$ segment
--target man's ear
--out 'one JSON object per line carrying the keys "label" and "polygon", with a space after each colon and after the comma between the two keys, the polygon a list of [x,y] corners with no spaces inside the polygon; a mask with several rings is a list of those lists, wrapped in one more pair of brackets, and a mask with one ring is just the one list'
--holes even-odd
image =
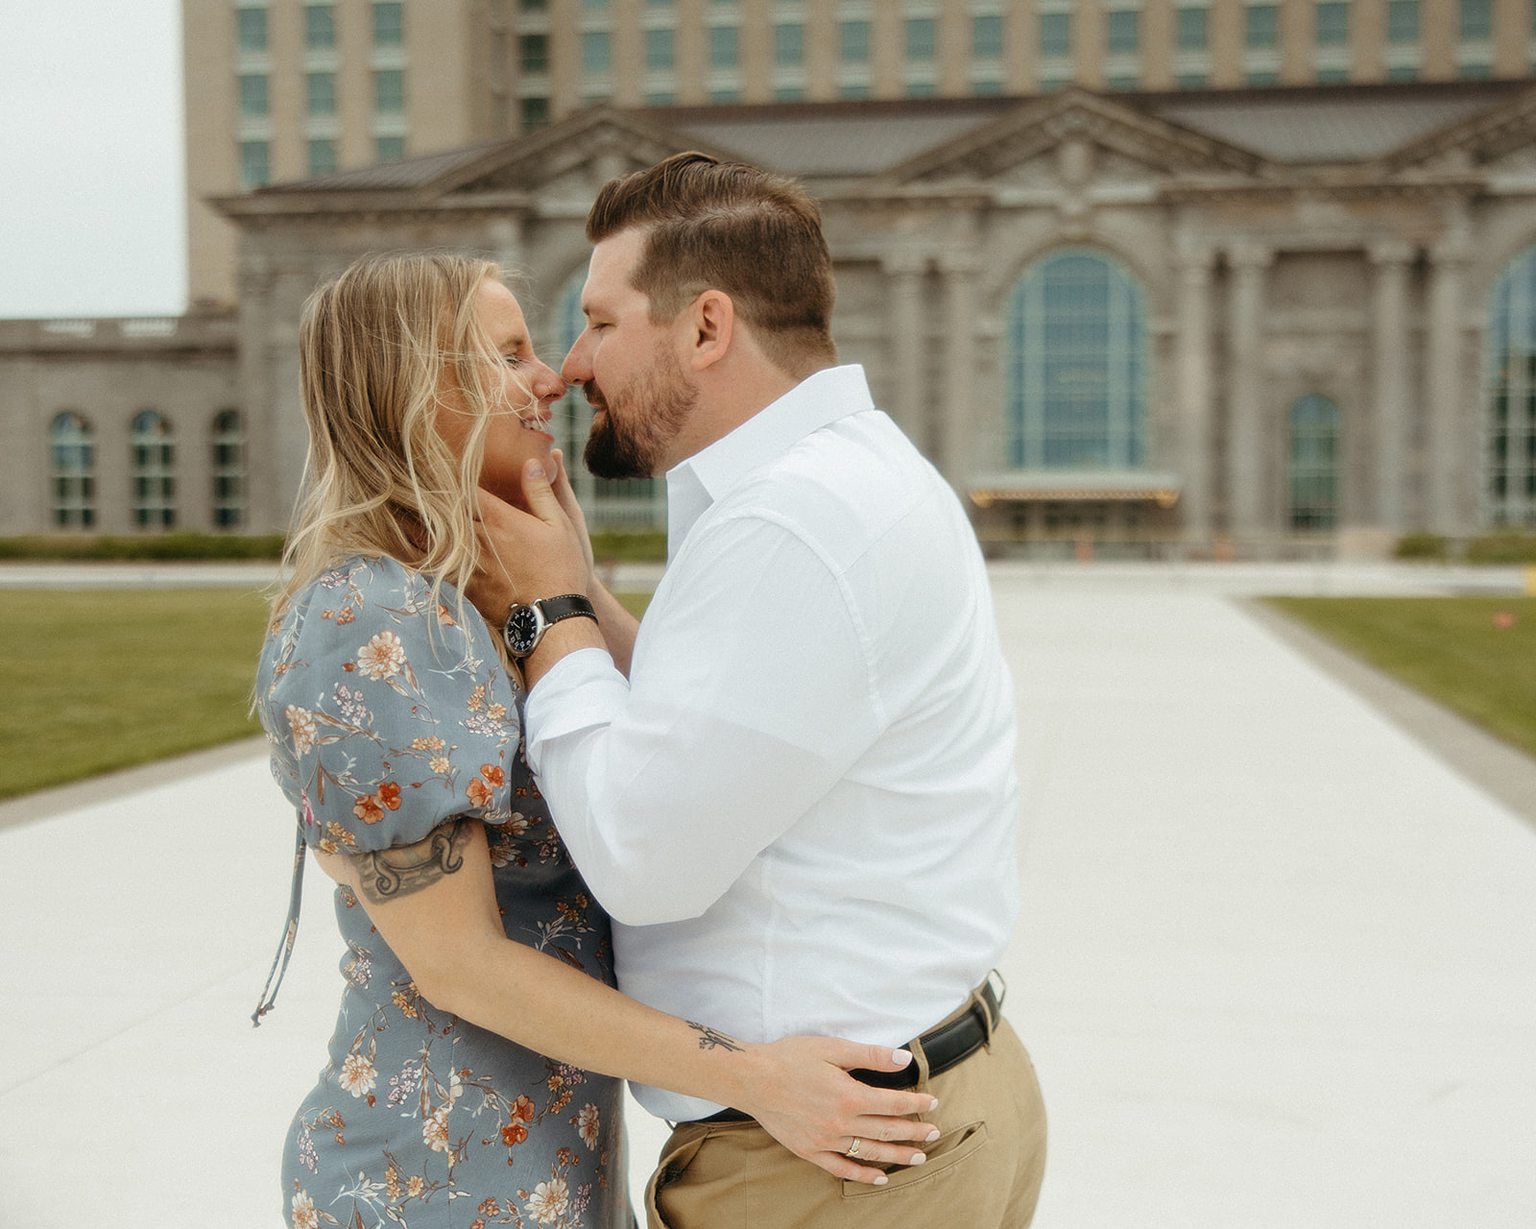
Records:
{"label": "man's ear", "polygon": [[722,291],[710,289],[698,295],[685,313],[689,332],[686,341],[691,369],[698,372],[713,366],[725,358],[731,347],[735,330],[734,304],[729,296]]}

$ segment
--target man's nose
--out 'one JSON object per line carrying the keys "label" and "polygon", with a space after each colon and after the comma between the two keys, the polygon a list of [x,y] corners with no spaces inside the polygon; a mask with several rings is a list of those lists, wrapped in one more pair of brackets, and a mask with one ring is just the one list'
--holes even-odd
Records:
{"label": "man's nose", "polygon": [[578,337],[562,363],[560,374],[567,384],[578,384],[587,382],[592,375],[588,354],[588,344],[589,332],[584,330]]}

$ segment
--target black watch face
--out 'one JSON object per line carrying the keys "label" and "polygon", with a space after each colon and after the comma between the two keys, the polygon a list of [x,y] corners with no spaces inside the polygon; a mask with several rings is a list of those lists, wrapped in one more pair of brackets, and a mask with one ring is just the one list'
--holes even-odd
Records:
{"label": "black watch face", "polygon": [[539,629],[538,614],[532,606],[522,605],[513,608],[509,614],[505,629],[505,637],[509,650],[516,656],[524,656],[531,652],[537,642]]}

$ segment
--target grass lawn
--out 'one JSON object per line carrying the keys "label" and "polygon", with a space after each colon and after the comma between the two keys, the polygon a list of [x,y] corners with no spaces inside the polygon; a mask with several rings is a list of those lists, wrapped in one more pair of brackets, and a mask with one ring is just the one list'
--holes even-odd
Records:
{"label": "grass lawn", "polygon": [[[6,632],[0,664],[0,747],[0,799],[257,734],[260,727],[245,714],[266,618],[266,604],[258,593],[223,588],[65,591],[0,590],[0,625]],[[621,600],[638,615],[645,607],[648,594],[621,594]]]}
{"label": "grass lawn", "polygon": [[1536,757],[1536,598],[1462,597],[1454,598],[1270,598],[1270,605],[1321,633],[1344,648],[1482,726],[1497,737]]}

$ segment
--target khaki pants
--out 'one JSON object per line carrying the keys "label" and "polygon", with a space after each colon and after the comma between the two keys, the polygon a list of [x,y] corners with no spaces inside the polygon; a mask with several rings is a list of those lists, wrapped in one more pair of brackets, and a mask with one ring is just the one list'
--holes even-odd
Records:
{"label": "khaki pants", "polygon": [[974,1229],[1023,1229],[1031,1223],[1042,1180],[1047,1139],[1044,1109],[1032,1062],[1006,1020],[999,1023],[990,1044],[950,1069],[918,1085],[940,1098],[939,1110],[923,1118],[941,1129],[941,1139],[923,1148],[929,1159],[921,1166],[893,1169],[887,1186],[880,1187],[840,1180],[779,1146],[757,1123],[686,1123],[675,1129],[647,1186],[645,1209],[648,1229],[902,1229],[944,1224]]}

